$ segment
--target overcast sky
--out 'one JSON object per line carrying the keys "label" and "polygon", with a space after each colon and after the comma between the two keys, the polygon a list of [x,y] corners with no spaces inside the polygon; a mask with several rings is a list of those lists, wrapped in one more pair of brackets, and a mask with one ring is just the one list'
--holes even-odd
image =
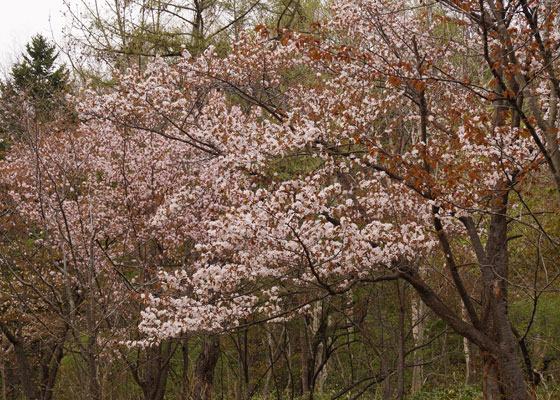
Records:
{"label": "overcast sky", "polygon": [[12,64],[16,58],[23,50],[25,45],[34,34],[41,33],[46,37],[52,40],[54,36],[58,41],[61,36],[60,31],[64,23],[64,18],[61,13],[65,8],[63,0],[1,0],[2,4],[0,15],[0,65],[3,69]]}

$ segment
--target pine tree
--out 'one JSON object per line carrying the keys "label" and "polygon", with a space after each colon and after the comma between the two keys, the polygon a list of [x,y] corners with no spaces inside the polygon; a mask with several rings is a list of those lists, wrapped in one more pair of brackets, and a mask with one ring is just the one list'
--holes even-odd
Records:
{"label": "pine tree", "polygon": [[0,153],[6,148],[7,144],[20,137],[22,133],[30,129],[31,125],[53,121],[59,114],[67,112],[67,105],[63,95],[69,87],[69,72],[65,66],[57,65],[58,54],[55,45],[49,41],[42,35],[38,34],[26,45],[26,50],[22,55],[22,61],[15,64],[4,82],[0,82]]}
{"label": "pine tree", "polygon": [[23,61],[14,65],[11,72],[14,88],[18,91],[27,92],[34,101],[42,103],[51,99],[56,94],[64,90],[68,84],[69,73],[64,66],[57,67],[55,63],[58,57],[56,50],[55,45],[51,43],[43,36],[39,34],[33,37],[30,43],[26,44],[26,54],[23,54]]}

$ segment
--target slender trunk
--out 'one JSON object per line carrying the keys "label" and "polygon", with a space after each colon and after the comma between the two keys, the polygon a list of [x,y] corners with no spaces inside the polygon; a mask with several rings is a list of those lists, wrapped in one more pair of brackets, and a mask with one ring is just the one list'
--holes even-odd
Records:
{"label": "slender trunk", "polygon": [[99,382],[98,375],[96,352],[95,353],[96,343],[96,338],[92,333],[87,339],[87,347],[85,357],[87,365],[88,391],[88,397],[92,400],[97,400],[101,399]]}
{"label": "slender trunk", "polygon": [[157,381],[157,389],[153,400],[163,400],[166,392],[166,386],[169,369],[169,361],[171,356],[172,348],[172,341],[168,340],[163,346],[162,356],[160,358],[160,367],[158,372]]}
{"label": "slender trunk", "polygon": [[195,1],[194,20],[192,25],[193,27],[192,33],[193,47],[193,55],[198,55],[203,50],[204,28],[204,17],[203,13],[205,8],[202,1]]}
{"label": "slender trunk", "polygon": [[88,287],[86,315],[87,333],[87,344],[84,355],[87,363],[89,398],[92,400],[101,400],[101,394],[98,372],[98,361],[97,338],[98,328],[96,320],[96,310],[95,306],[96,300],[94,292],[96,285],[96,267],[94,253],[95,243],[93,234],[89,242],[89,264],[87,272]]}
{"label": "slender trunk", "polygon": [[43,384],[41,390],[41,398],[44,400],[52,400],[54,393],[53,391],[58,373],[59,367],[64,354],[63,351],[63,343],[57,343],[51,357],[50,364],[49,363],[43,371],[47,373],[43,377]]}
{"label": "slender trunk", "polygon": [[287,353],[285,358],[286,362],[286,366],[289,373],[285,391],[290,393],[292,398],[295,394],[295,381],[293,373],[292,356],[292,340],[290,334],[290,330],[286,328],[285,331],[285,336]]}
{"label": "slender trunk", "polygon": [[272,335],[268,329],[265,332],[266,336],[266,340],[263,339],[263,346],[267,347],[268,351],[268,358],[269,364],[267,369],[265,381],[263,385],[263,393],[267,396],[270,392],[270,382],[272,377],[274,373],[274,368],[275,358],[273,353],[274,343],[273,338],[272,340]]}
{"label": "slender trunk", "polygon": [[[424,319],[426,311],[426,305],[416,296],[412,296],[411,304],[412,318],[412,333],[415,346],[420,346],[424,341],[425,329],[425,324]],[[416,393],[423,387],[424,375],[422,351],[420,348],[413,354],[414,365],[412,371],[411,393]]]}
{"label": "slender trunk", "polygon": [[304,316],[303,321],[302,327],[300,331],[301,355],[301,363],[302,369],[301,378],[302,390],[302,394],[310,393],[311,380],[310,377],[312,373],[311,355],[308,335],[307,328],[307,322]]}
{"label": "slender trunk", "polygon": [[[389,400],[394,398],[394,392],[392,386],[392,374],[391,367],[388,360],[386,356],[386,352],[380,352],[379,356],[380,358],[381,369],[383,376],[387,377],[383,381],[383,389],[382,400]],[[385,341],[383,325],[381,325],[381,333],[380,348],[385,348],[386,344]]]}
{"label": "slender trunk", "polygon": [[328,307],[324,307],[323,302],[319,302],[314,305],[312,316],[311,331],[312,344],[311,349],[310,360],[311,364],[310,368],[311,372],[310,379],[310,398],[314,397],[314,394],[317,389],[321,392],[327,372],[326,365],[329,355],[327,351],[327,332],[329,319]]}
{"label": "slender trunk", "polygon": [[64,346],[68,334],[69,326],[65,324],[58,335],[53,338],[54,343],[52,345],[49,352],[46,357],[41,369],[42,370],[40,396],[42,400],[51,400],[54,394],[53,392],[61,361],[64,355]]}
{"label": "slender trunk", "polygon": [[[237,342],[236,344],[238,352],[238,366],[239,370],[238,377],[238,400],[244,400],[248,398],[250,390],[249,385],[249,373],[248,334],[248,330],[244,330],[244,331],[237,335]],[[235,341],[236,339],[232,339]]]}
{"label": "slender trunk", "polygon": [[188,338],[184,338],[181,344],[183,367],[182,379],[181,384],[182,398],[187,398],[190,389],[189,384],[189,378],[188,374],[189,370],[189,347]]}
{"label": "slender trunk", "polygon": [[6,384],[5,369],[5,365],[4,361],[2,361],[1,370],[2,392],[2,400],[7,400],[6,393]]}
{"label": "slender trunk", "polygon": [[385,357],[380,358],[381,365],[381,369],[383,376],[387,377],[383,381],[383,388],[382,399],[387,400],[394,399],[394,391],[392,387],[392,372],[390,367]]}
{"label": "slender trunk", "polygon": [[463,345],[465,356],[465,383],[468,385],[474,385],[480,380],[477,373],[476,362],[476,355],[475,350],[473,345],[467,338],[463,338]]}
{"label": "slender trunk", "polygon": [[398,303],[398,341],[397,378],[397,394],[395,398],[398,400],[402,400],[404,396],[404,385],[405,363],[405,329],[404,325],[405,321],[405,302],[403,289],[400,280],[395,281],[397,291]]}
{"label": "slender trunk", "polygon": [[[465,383],[469,385],[474,385],[479,382],[479,378],[477,373],[476,362],[476,355],[474,346],[468,339],[464,337],[463,340],[463,348],[465,356]],[[465,307],[462,308],[463,314],[463,318],[467,319],[468,316]]]}
{"label": "slender trunk", "polygon": [[352,331],[350,326],[349,324],[346,328],[346,342],[347,352],[349,360],[349,364],[350,376],[351,382],[355,381],[354,360],[354,356],[353,354],[351,340],[350,341]]}

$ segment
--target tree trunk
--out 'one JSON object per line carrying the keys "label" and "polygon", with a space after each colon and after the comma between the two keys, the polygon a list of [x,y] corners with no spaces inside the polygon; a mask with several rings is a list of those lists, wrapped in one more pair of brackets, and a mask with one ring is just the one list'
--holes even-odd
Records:
{"label": "tree trunk", "polygon": [[402,400],[404,396],[405,360],[405,306],[404,291],[400,281],[395,281],[396,285],[398,301],[398,335],[397,342],[398,348],[397,371],[397,393],[395,398],[398,400]]}
{"label": "tree trunk", "polygon": [[32,373],[29,364],[23,343],[23,340],[10,330],[6,324],[0,322],[0,328],[12,345],[13,345],[16,358],[17,368],[25,398],[28,400],[34,400],[38,399],[38,391],[32,377]]}
{"label": "tree trunk", "polygon": [[7,391],[6,384],[5,367],[5,363],[2,359],[1,363],[0,376],[2,387],[2,400],[7,400]]}
{"label": "tree trunk", "polygon": [[[41,389],[41,400],[51,400],[53,397],[53,391],[55,384],[60,364],[64,354],[63,349],[64,342],[55,344],[54,349],[50,357],[50,362],[45,365],[43,369],[43,375],[42,379],[43,383]],[[65,338],[66,334],[65,332],[64,336]]]}
{"label": "tree trunk", "polygon": [[86,361],[87,366],[88,392],[88,398],[92,400],[101,400],[101,392],[99,383],[97,357],[96,351],[94,350],[96,347],[96,338],[90,335],[87,339],[87,348],[84,357]]}
{"label": "tree trunk", "polygon": [[247,329],[238,334],[232,338],[237,348],[238,354],[238,367],[239,371],[238,376],[238,392],[237,396],[239,400],[246,400],[249,396],[250,391],[249,382],[249,356],[248,333]]}
{"label": "tree trunk", "polygon": [[[414,341],[414,345],[418,346],[422,345],[424,341],[425,327],[424,316],[425,318],[426,309],[425,304],[416,296],[412,296],[411,304],[412,318],[412,333]],[[424,379],[423,358],[421,352],[421,348],[413,354],[414,365],[412,371],[411,393],[416,393],[422,388]]]}
{"label": "tree trunk", "polygon": [[296,390],[295,385],[295,380],[293,372],[292,358],[292,339],[290,333],[291,330],[286,327],[285,330],[286,350],[285,358],[286,362],[286,366],[289,372],[285,390],[286,392],[290,393],[292,398],[295,394]]}
{"label": "tree trunk", "polygon": [[483,361],[482,382],[482,386],[483,396],[484,400],[499,400],[503,399],[503,393],[500,389],[500,380],[498,370],[499,367],[495,358],[490,355],[486,355]]}
{"label": "tree trunk", "polygon": [[98,362],[98,358],[99,353],[97,340],[99,327],[97,323],[98,314],[95,306],[96,302],[95,290],[96,284],[96,267],[94,253],[95,243],[93,234],[89,241],[89,264],[87,272],[88,287],[87,300],[86,316],[87,334],[86,347],[82,353],[87,364],[88,392],[88,397],[92,400],[101,400],[101,391],[99,379]]}
{"label": "tree trunk", "polygon": [[312,380],[311,375],[313,374],[310,348],[307,325],[306,317],[304,315],[302,327],[300,331],[301,357],[301,361],[302,371],[301,375],[302,393],[304,395],[310,392],[311,380]]}
{"label": "tree trunk", "polygon": [[202,339],[201,351],[196,363],[194,381],[194,394],[193,398],[196,400],[212,400],[214,372],[220,355],[220,344],[219,337],[215,335],[211,335]]}
{"label": "tree trunk", "polygon": [[24,394],[27,400],[34,400],[38,399],[38,396],[35,383],[33,382],[32,375],[24,348],[23,343],[19,340],[11,343],[13,344],[17,362],[17,368],[19,373],[22,386]]}
{"label": "tree trunk", "polygon": [[[479,381],[479,377],[477,373],[476,362],[476,356],[475,347],[467,338],[463,338],[463,348],[465,356],[465,383],[468,385],[476,385]],[[465,307],[462,308],[463,314],[463,318],[467,320],[468,316]]]}
{"label": "tree trunk", "polygon": [[382,399],[387,400],[394,399],[394,390],[392,386],[392,373],[391,368],[388,364],[388,360],[384,357],[380,358],[381,366],[381,370],[385,379],[383,380]]}
{"label": "tree trunk", "polygon": [[479,382],[479,378],[477,373],[476,362],[476,356],[475,349],[473,345],[467,338],[463,338],[463,344],[465,356],[465,383],[468,385],[474,385]]}
{"label": "tree trunk", "polygon": [[[508,269],[509,271],[507,243],[507,206],[508,196],[507,191],[502,191],[502,195],[494,201],[493,213],[491,217],[486,247],[483,248],[473,221],[469,218],[464,218],[463,222],[468,232],[480,266],[483,285],[483,305],[481,323],[485,333],[496,345],[485,349],[488,353],[485,359],[485,369],[489,373],[483,379],[493,379],[492,369],[487,357],[491,356],[495,359],[500,390],[509,399],[530,399],[523,377],[519,353],[519,345],[515,337],[508,314],[507,293]],[[484,394],[489,398],[495,395],[491,381],[482,386],[490,392]]]}
{"label": "tree trunk", "polygon": [[64,325],[59,334],[53,338],[53,342],[50,347],[49,352],[44,359],[43,364],[41,367],[41,381],[40,396],[42,400],[51,400],[54,394],[53,392],[61,361],[64,355],[64,347],[69,329],[69,325]]}
{"label": "tree trunk", "polygon": [[145,400],[163,400],[165,394],[166,388],[167,377],[169,369],[169,360],[171,356],[172,341],[170,340],[165,342],[151,347],[146,350],[145,370],[144,376],[139,383],[142,388]]}
{"label": "tree trunk", "polygon": [[189,348],[188,337],[183,339],[182,340],[181,345],[183,366],[182,364],[183,371],[182,375],[181,386],[182,398],[187,398],[190,389],[189,384],[189,374],[188,376],[189,368]]}
{"label": "tree trunk", "polygon": [[163,400],[166,392],[166,387],[167,379],[169,371],[169,362],[172,354],[172,341],[170,340],[165,344],[163,346],[163,353],[160,359],[160,369],[158,379],[157,390],[154,397],[154,400]]}
{"label": "tree trunk", "polygon": [[508,314],[507,293],[507,282],[508,278],[507,223],[506,211],[507,193],[501,198],[502,206],[496,208],[491,218],[489,232],[485,252],[486,257],[478,260],[481,265],[483,281],[490,310],[489,323],[487,327],[487,333],[495,333],[501,350],[495,354],[499,370],[501,389],[509,399],[528,399],[529,397],[523,375],[519,355],[519,345],[513,331]]}

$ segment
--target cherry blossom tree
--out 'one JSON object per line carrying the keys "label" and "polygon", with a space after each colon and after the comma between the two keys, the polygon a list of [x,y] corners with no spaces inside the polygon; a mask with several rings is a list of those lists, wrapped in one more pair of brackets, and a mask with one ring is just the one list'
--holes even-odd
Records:
{"label": "cherry blossom tree", "polygon": [[[456,331],[477,345],[485,354],[484,386],[487,397],[527,398],[515,332],[508,319],[508,215],[510,196],[548,156],[541,146],[544,133],[533,133],[518,109],[508,106],[508,93],[498,87],[485,68],[469,60],[485,57],[468,15],[452,10],[407,2],[357,1],[336,3],[334,19],[309,36],[285,31],[269,32],[264,28],[238,42],[231,55],[221,60],[210,50],[198,59],[186,58],[176,65],[155,64],[161,70],[138,83],[139,75],[133,74],[121,81],[117,94],[97,100],[106,109],[97,112],[98,118],[119,111],[121,121],[138,112],[145,112],[148,120],[165,120],[158,133],[209,154],[207,172],[215,174],[204,186],[223,193],[225,209],[203,222],[207,236],[196,243],[197,257],[186,269],[162,274],[164,295],[150,295],[141,328],[152,337],[172,337],[190,330],[217,330],[236,325],[256,314],[275,320],[307,306],[284,309],[282,299],[305,287],[319,288],[319,297],[342,293],[358,283],[403,279],[415,288],[424,303]],[[454,286],[468,316],[466,321],[443,301],[430,286],[429,273],[420,274],[413,260],[436,248],[441,249]],[[454,252],[454,237],[469,239],[471,256],[477,261],[482,286],[474,296],[467,292]],[[187,192],[159,210],[153,222],[158,227],[189,216],[188,208],[195,200]],[[181,116],[182,90],[169,91],[168,86],[184,88],[208,86],[194,119]],[[274,166],[297,159],[300,168],[288,179],[277,177]],[[127,111],[134,99],[143,99],[131,111]],[[462,36],[449,31],[466,26]]]}
{"label": "cherry blossom tree", "polygon": [[[88,397],[95,399],[103,397],[100,372],[104,364],[109,364],[117,357],[124,359],[147,399],[161,399],[165,391],[166,370],[171,352],[171,343],[144,351],[148,361],[140,369],[133,359],[141,357],[123,349],[123,338],[132,339],[139,335],[137,330],[141,292],[154,289],[155,270],[164,270],[177,262],[152,220],[156,211],[168,196],[175,196],[175,188],[187,188],[193,176],[184,172],[199,168],[195,159],[190,157],[190,149],[145,130],[133,131],[91,121],[80,126],[55,122],[31,129],[16,140],[1,165],[3,186],[11,219],[5,221],[7,229],[29,233],[35,257],[24,247],[30,242],[12,237],[13,253],[2,251],[2,265],[11,271],[16,283],[10,285],[15,307],[25,310],[22,315],[40,325],[51,326],[56,345],[64,348],[67,339],[77,347],[78,365],[84,368]],[[59,325],[65,328],[62,338],[58,337]],[[189,233],[195,238],[197,232],[194,226]],[[7,325],[2,329],[12,337]],[[33,390],[29,390],[28,398],[34,398]],[[161,368],[153,369],[158,362]]]}
{"label": "cherry blossom tree", "polygon": [[[355,0],[334,2],[332,19],[316,25],[311,34],[257,27],[254,32],[242,34],[228,55],[220,58],[212,47],[194,58],[187,53],[174,65],[158,59],[143,72],[135,68],[118,77],[115,87],[106,93],[86,92],[77,107],[83,124],[78,130],[35,140],[34,145],[11,157],[9,181],[24,182],[9,193],[21,212],[41,226],[61,255],[64,286],[84,291],[85,358],[93,359],[100,337],[98,326],[109,323],[115,329],[125,320],[110,317],[132,290],[145,304],[139,329],[122,327],[117,336],[141,348],[191,332],[224,332],[263,322],[282,322],[294,315],[312,312],[314,302],[349,292],[354,286],[401,280],[414,289],[425,305],[455,331],[479,347],[483,355],[483,387],[486,398],[529,399],[522,368],[518,333],[508,317],[511,292],[524,284],[524,278],[510,276],[508,231],[521,224],[556,242],[524,200],[529,182],[547,173],[557,182],[557,60],[560,43],[557,12],[552,2],[442,2],[438,5],[411,1]],[[459,304],[457,308],[438,293],[435,275],[446,273]],[[468,289],[462,264],[473,265],[479,283]],[[419,266],[437,251],[444,261],[441,270]],[[216,361],[215,339],[205,350],[210,368]],[[205,381],[202,398],[210,398],[211,373]],[[517,215],[525,208],[532,218],[529,223]],[[67,264],[79,279],[64,277]],[[397,291],[403,307],[400,282]]]}

